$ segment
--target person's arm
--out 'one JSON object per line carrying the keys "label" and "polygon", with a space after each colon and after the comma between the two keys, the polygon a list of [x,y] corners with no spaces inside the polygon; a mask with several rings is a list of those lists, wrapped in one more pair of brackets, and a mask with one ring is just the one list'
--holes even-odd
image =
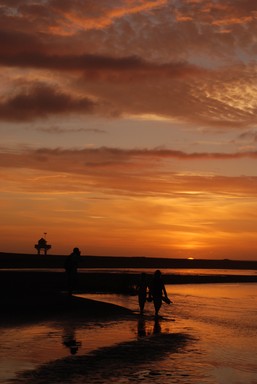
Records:
{"label": "person's arm", "polygon": [[168,298],[167,293],[164,283],[163,284],[163,289],[164,295],[166,298],[167,296]]}

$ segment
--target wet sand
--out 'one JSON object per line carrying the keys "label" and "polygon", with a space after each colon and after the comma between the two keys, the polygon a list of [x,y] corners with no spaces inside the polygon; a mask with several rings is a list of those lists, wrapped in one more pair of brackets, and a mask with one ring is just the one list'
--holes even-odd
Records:
{"label": "wet sand", "polygon": [[[174,357],[186,348],[193,350],[194,341],[189,334],[180,333],[164,333],[168,323],[163,322],[163,332],[138,339],[118,343],[113,340],[113,345],[97,349],[83,355],[70,356],[45,363],[36,367],[32,370],[22,370],[12,382],[16,384],[35,384],[58,383],[81,384],[86,382],[97,383],[127,383],[131,382],[150,383],[172,383],[189,384],[199,382],[206,383],[205,378],[198,376],[204,373],[200,370],[195,372],[190,370],[190,365],[186,366],[187,374],[180,367],[182,355],[178,360],[180,364],[174,366]],[[123,319],[127,325],[131,320],[136,323],[138,317],[134,312],[121,306],[69,295],[66,289],[66,277],[64,272],[46,272],[2,270],[0,274],[1,301],[2,307],[0,323],[1,327],[13,325],[19,327],[23,324],[40,323],[47,319],[60,322],[75,319],[81,319],[86,325],[91,322],[100,324],[103,328],[110,322],[118,323]],[[138,275],[130,274],[100,273],[79,273],[79,287],[82,292],[110,292],[122,290],[134,283]],[[174,275],[164,275],[165,279],[174,283]],[[168,360],[173,365],[169,367],[162,365],[162,360]],[[214,276],[204,276],[204,282],[211,282]],[[216,276],[217,281],[224,282],[224,276]],[[242,276],[245,280],[253,276]],[[186,277],[180,276],[184,283]],[[238,275],[235,279],[242,278]],[[199,276],[195,278],[199,281]]]}
{"label": "wet sand", "polygon": [[[139,316],[131,310],[121,306],[80,297],[68,294],[66,288],[66,277],[64,272],[0,271],[1,303],[1,310],[0,327],[21,327],[25,324],[30,326],[48,321],[65,322],[81,319],[85,324],[92,322],[101,324],[101,328],[111,322],[117,323],[123,321],[131,320],[136,323]],[[111,346],[97,349],[85,355],[79,356],[71,356],[48,362],[31,370],[23,370],[12,379],[12,383],[30,384],[57,383],[72,383],[81,384],[86,382],[99,383],[116,382],[120,379],[127,380],[136,374],[145,378],[154,377],[159,373],[152,368],[147,371],[142,372],[140,367],[149,361],[154,362],[163,358],[169,353],[175,353],[180,347],[186,343],[186,337],[181,334],[168,334],[162,333],[137,340],[115,343]],[[91,290],[101,286],[103,290],[111,287],[113,290],[122,288],[125,280],[127,286],[128,281],[119,275],[118,280],[99,274],[93,275],[82,274],[82,280],[85,280],[84,289],[87,285]]]}
{"label": "wet sand", "polygon": [[[47,321],[70,321],[80,319],[85,323],[92,321],[104,325],[111,321],[117,322],[130,320],[137,321],[137,315],[130,309],[104,302],[68,295],[67,290],[66,272],[55,272],[11,270],[0,270],[0,290],[1,310],[0,327],[19,327],[25,324],[37,324]],[[160,334],[134,341],[129,341],[98,349],[84,356],[72,356],[50,362],[30,371],[24,371],[16,376],[12,383],[29,383],[33,384],[66,382],[79,384],[86,381],[97,383],[111,382],[120,377],[124,378],[133,376],[135,368],[148,361],[159,360],[167,354],[175,352],[185,341],[185,337],[181,335]],[[86,274],[79,274],[79,287],[81,292],[116,291],[123,291],[133,282],[135,277],[121,274],[108,274],[94,273]],[[155,375],[152,368],[146,375]]]}
{"label": "wet sand", "polygon": [[[72,383],[81,384],[86,382],[99,383],[115,383],[120,382],[124,383],[133,382],[149,382],[153,380],[157,383],[159,377],[162,381],[165,376],[170,383],[178,379],[179,372],[172,372],[158,369],[154,369],[154,361],[158,361],[164,358],[168,354],[176,353],[191,339],[183,334],[175,333],[177,334],[161,333],[136,340],[115,344],[111,346],[98,349],[86,355],[78,356],[72,356],[50,362],[38,367],[36,370],[23,372],[18,375],[18,381],[14,380],[13,383],[29,383],[33,384],[58,383]],[[149,368],[146,368],[149,362]]]}

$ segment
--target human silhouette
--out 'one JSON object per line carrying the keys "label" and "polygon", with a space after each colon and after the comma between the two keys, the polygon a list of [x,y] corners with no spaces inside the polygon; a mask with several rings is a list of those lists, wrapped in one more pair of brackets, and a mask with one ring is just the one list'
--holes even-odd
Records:
{"label": "human silhouette", "polygon": [[75,247],[72,252],[66,259],[65,264],[65,268],[67,276],[67,280],[68,290],[69,294],[72,294],[77,285],[77,272],[79,260],[81,252],[80,252],[79,248]]}
{"label": "human silhouette", "polygon": [[150,296],[153,300],[155,311],[155,316],[158,317],[160,308],[161,308],[163,299],[168,301],[169,300],[167,294],[165,286],[162,279],[162,275],[160,270],[156,270],[154,274],[153,279],[150,285]]}
{"label": "human silhouette", "polygon": [[149,290],[146,273],[142,272],[141,275],[140,280],[137,286],[138,302],[140,310],[140,314],[142,315],[144,311],[145,304],[147,299],[148,290]]}

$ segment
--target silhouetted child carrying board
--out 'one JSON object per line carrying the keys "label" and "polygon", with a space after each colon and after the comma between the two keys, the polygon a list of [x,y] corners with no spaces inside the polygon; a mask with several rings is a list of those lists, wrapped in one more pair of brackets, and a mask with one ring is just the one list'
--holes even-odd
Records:
{"label": "silhouetted child carrying board", "polygon": [[166,289],[162,279],[161,276],[161,272],[160,270],[156,270],[152,281],[150,285],[150,295],[149,293],[150,300],[152,299],[154,304],[155,312],[155,316],[157,317],[159,313],[159,311],[162,305],[162,301],[165,301],[165,303],[170,304],[171,302],[167,295]]}

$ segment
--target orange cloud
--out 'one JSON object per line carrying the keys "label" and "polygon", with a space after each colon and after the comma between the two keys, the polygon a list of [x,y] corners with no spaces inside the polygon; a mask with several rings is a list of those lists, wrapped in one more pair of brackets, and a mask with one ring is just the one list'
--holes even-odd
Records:
{"label": "orange cloud", "polygon": [[228,26],[238,24],[247,24],[251,22],[255,22],[257,17],[256,10],[256,6],[252,0],[241,0],[236,2],[232,0],[222,1],[209,1],[201,0],[197,1],[185,0],[177,12],[177,21],[188,21],[201,22],[216,26]]}
{"label": "orange cloud", "polygon": [[[61,34],[69,34],[77,32],[79,30],[101,29],[107,27],[117,20],[124,17],[142,12],[146,12],[159,7],[167,4],[169,0],[144,1],[135,0],[131,1],[126,1],[120,2],[120,6],[115,5],[114,7],[111,6],[110,8],[104,4],[105,9],[103,9],[103,13],[96,16],[86,17],[81,16],[82,13],[86,14],[85,9],[71,9],[67,12],[64,12],[62,16],[65,18],[65,22],[63,23],[63,27],[59,26],[58,30],[50,28],[50,32],[51,31],[57,32]],[[100,8],[96,9],[99,11]]]}
{"label": "orange cloud", "polygon": [[[257,160],[257,152],[235,153],[230,154],[214,153],[194,153],[188,154],[180,151],[166,150],[123,150],[115,148],[104,148],[77,150],[63,150],[59,149],[53,150],[48,149],[28,150],[17,153],[8,152],[0,154],[0,163],[2,168],[19,169],[29,169],[41,172],[51,172],[63,175],[60,180],[65,182],[65,175],[70,175],[80,179],[79,184],[96,187],[106,191],[117,190],[131,195],[136,194],[150,195],[154,194],[162,196],[169,194],[189,196],[191,190],[195,197],[209,192],[227,195],[242,194],[255,195],[257,177],[232,177],[201,175],[180,174],[175,171],[171,172],[166,170],[168,159],[178,159],[182,161],[192,161],[200,159],[205,161],[216,160],[228,160],[249,157]],[[51,184],[46,184],[47,190],[51,189]],[[62,187],[65,191],[66,186]]]}
{"label": "orange cloud", "polygon": [[6,2],[2,7],[2,14],[6,26],[12,27],[15,23],[19,25],[19,28],[24,30],[32,25],[37,32],[42,33],[56,34],[62,36],[66,36],[75,34],[79,31],[84,30],[99,29],[108,27],[117,20],[124,17],[142,12],[150,11],[167,4],[169,0],[153,0],[149,1],[141,0],[120,0],[112,1],[98,0],[97,3],[91,2],[83,2],[76,0],[71,2],[66,0],[49,0],[43,3],[25,3],[21,1],[17,1],[10,3]]}

